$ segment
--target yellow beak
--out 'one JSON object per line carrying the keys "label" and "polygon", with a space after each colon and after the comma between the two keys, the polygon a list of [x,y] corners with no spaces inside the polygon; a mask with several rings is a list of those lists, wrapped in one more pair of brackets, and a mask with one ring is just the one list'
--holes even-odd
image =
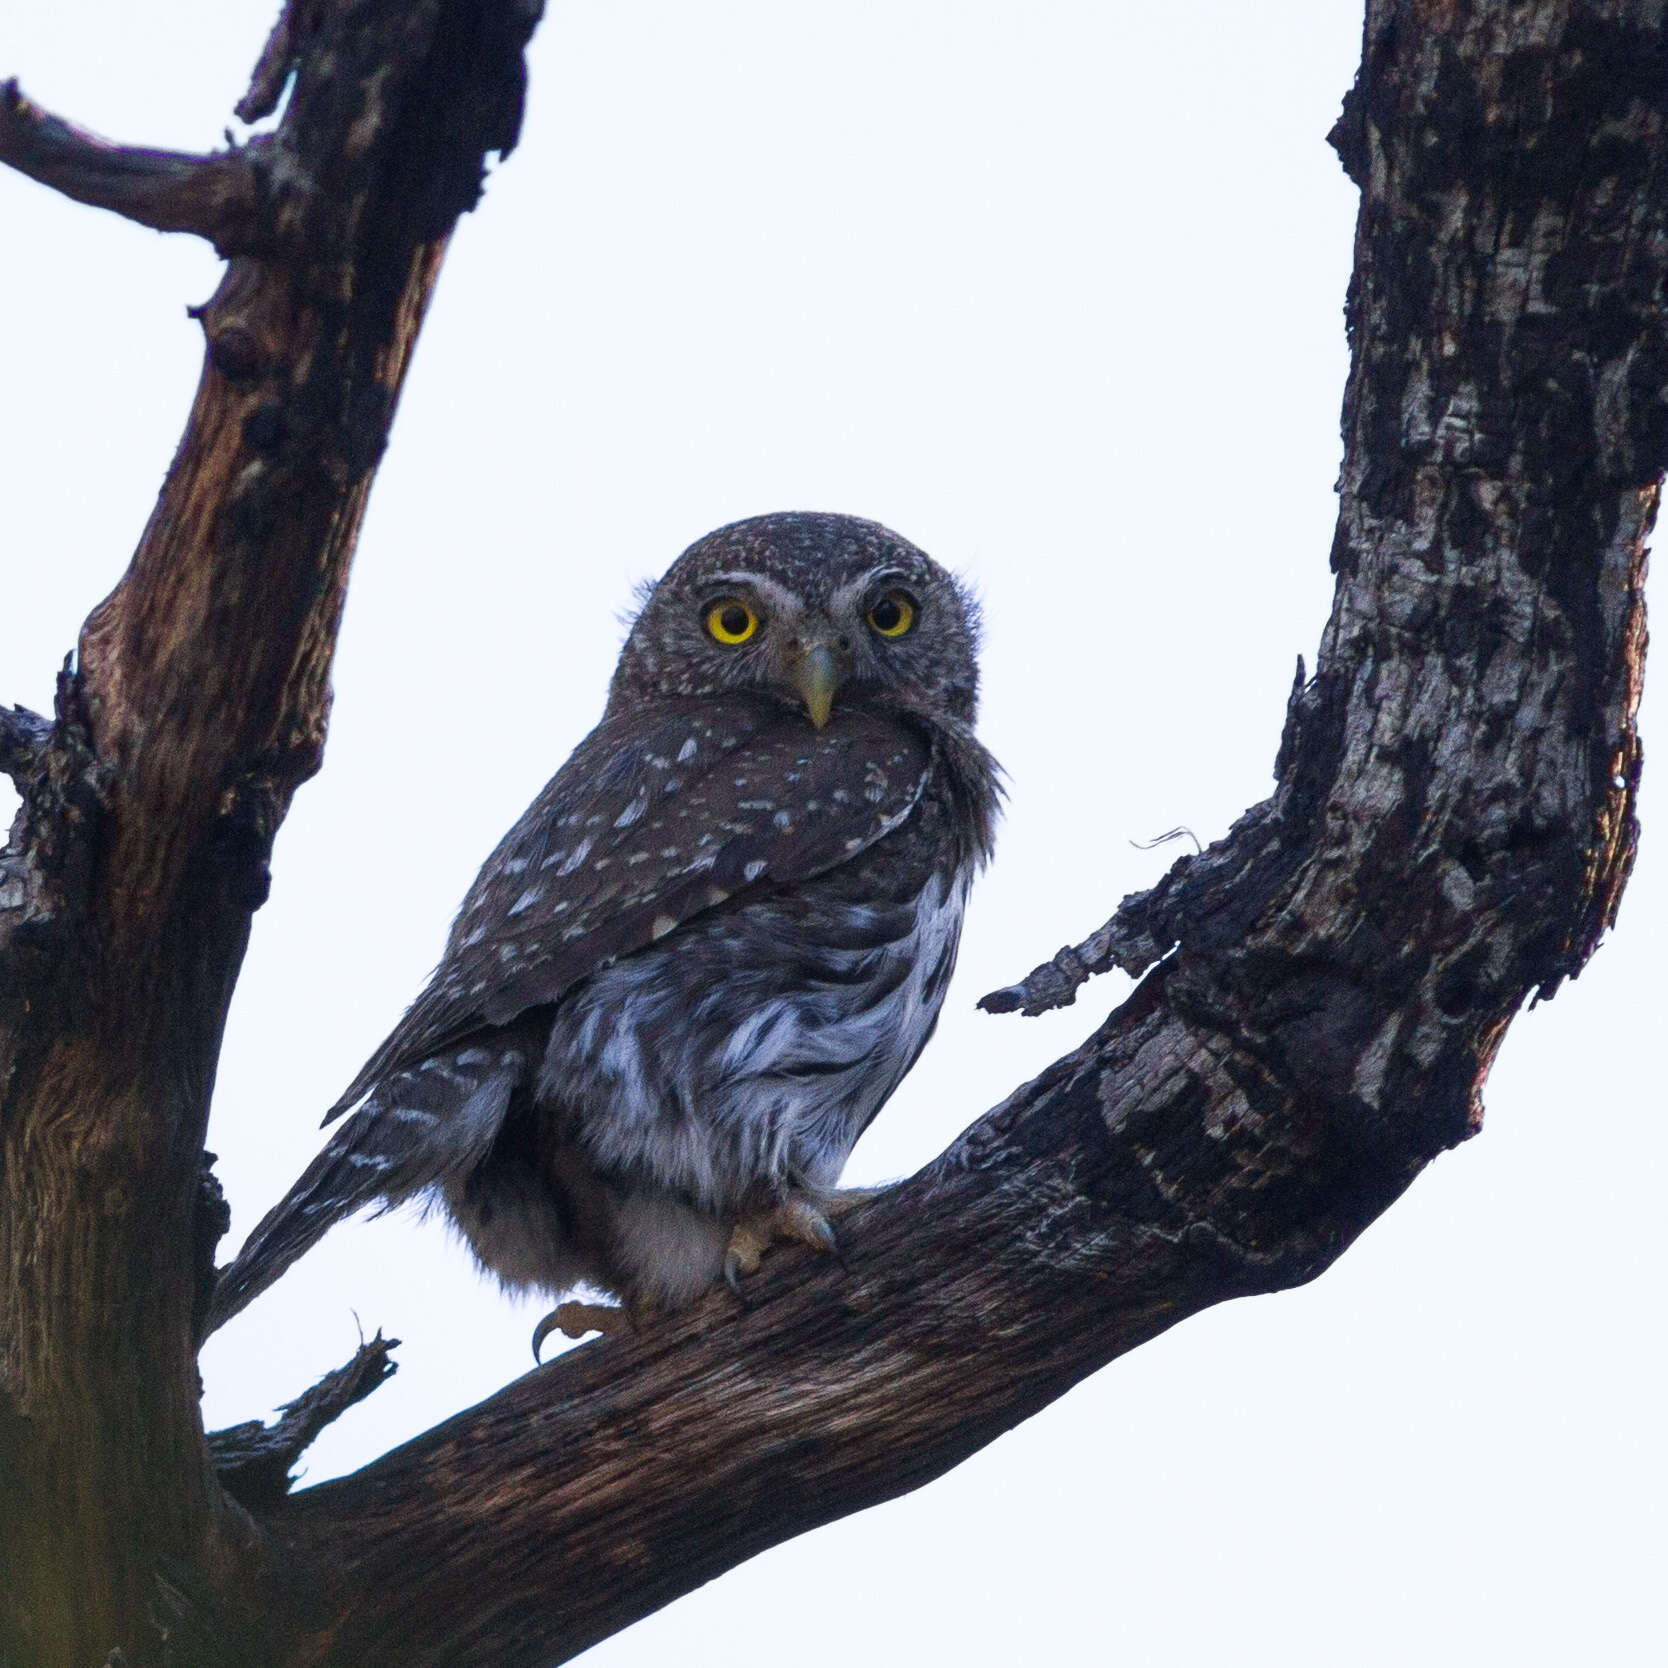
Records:
{"label": "yellow beak", "polygon": [[839,683],[839,672],[834,650],[825,644],[814,644],[802,653],[792,668],[792,680],[803,700],[812,723],[819,730],[827,724],[831,715],[833,699]]}

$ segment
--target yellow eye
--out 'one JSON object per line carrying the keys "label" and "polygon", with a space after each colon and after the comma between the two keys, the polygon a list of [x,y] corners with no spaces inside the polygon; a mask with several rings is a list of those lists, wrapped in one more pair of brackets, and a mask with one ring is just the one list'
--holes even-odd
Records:
{"label": "yellow eye", "polygon": [[726,645],[738,645],[747,641],[755,635],[760,625],[759,617],[744,603],[732,597],[718,601],[709,606],[704,617],[706,629],[715,640]]}
{"label": "yellow eye", "polygon": [[887,593],[872,606],[867,615],[868,624],[879,634],[888,638],[898,638],[908,633],[915,625],[917,609],[914,601],[906,592],[895,590]]}

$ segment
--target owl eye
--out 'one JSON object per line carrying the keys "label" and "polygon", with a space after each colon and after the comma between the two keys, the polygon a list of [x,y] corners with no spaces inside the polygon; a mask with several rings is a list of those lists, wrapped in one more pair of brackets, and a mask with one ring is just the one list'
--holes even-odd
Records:
{"label": "owl eye", "polygon": [[898,638],[907,634],[915,625],[918,606],[908,594],[900,590],[888,592],[871,607],[866,617],[870,627],[885,638]]}
{"label": "owl eye", "polygon": [[726,645],[736,645],[746,642],[756,634],[760,624],[758,616],[744,603],[732,597],[712,603],[706,611],[704,618],[707,631],[717,641]]}

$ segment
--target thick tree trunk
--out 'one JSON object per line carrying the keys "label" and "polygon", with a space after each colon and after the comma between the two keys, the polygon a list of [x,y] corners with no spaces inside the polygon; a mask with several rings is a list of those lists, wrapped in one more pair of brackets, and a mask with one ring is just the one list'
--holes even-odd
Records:
{"label": "thick tree trunk", "polygon": [[[202,162],[150,157],[115,168],[14,101],[0,117],[0,154],[79,196],[212,235],[237,258],[206,318],[211,360],[181,455],[128,579],[92,618],[50,734],[20,718],[0,727],[27,801],[0,880],[0,1120],[0,1445],[5,1644],[21,1662],[156,1656],[154,1611],[205,1660],[253,1659],[238,1617],[260,1614],[260,1653],[274,1662],[537,1665],[570,1654],[769,1544],[934,1477],[1113,1357],[1208,1304],[1313,1278],[1441,1151],[1473,1133],[1488,1064],[1523,998],[1577,973],[1613,916],[1634,849],[1644,549],[1667,451],[1668,26],[1647,0],[1372,0],[1362,70],[1333,138],[1361,192],[1333,608],[1314,678],[1296,683],[1270,798],[1091,936],[988,1004],[1038,1011],[1113,963],[1146,978],[1092,1039],[975,1125],[923,1173],[863,1204],[845,1221],[846,1269],[779,1258],[739,1314],[731,1297],[561,1359],[349,1478],[283,1497],[284,1438],[221,1473],[248,1511],[216,1483],[196,1413],[191,1331],[219,1218],[197,1164],[220,1027],[273,828],[322,744],[327,668],[353,529],[447,226],[472,197],[481,150],[513,140],[525,15],[513,8],[317,5],[278,43],[267,94],[293,57],[301,78],[274,149]],[[382,1369],[377,1355],[349,1376],[359,1395]]]}

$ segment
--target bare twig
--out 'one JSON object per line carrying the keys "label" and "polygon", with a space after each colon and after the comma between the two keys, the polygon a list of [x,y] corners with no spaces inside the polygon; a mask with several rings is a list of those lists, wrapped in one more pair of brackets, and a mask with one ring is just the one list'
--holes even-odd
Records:
{"label": "bare twig", "polygon": [[327,1425],[375,1390],[398,1369],[390,1354],[401,1340],[382,1337],[380,1330],[373,1339],[360,1345],[353,1358],[281,1409],[281,1417],[271,1426],[255,1420],[209,1434],[207,1440],[222,1486],[247,1506],[268,1508],[282,1498],[291,1486],[290,1470]]}
{"label": "bare twig", "polygon": [[1021,1012],[1029,1017],[1073,1004],[1078,989],[1093,977],[1117,967],[1136,978],[1179,945],[1209,950],[1243,934],[1291,872],[1291,864],[1309,835],[1319,780],[1332,766],[1328,742],[1313,745],[1319,719],[1335,691],[1335,677],[1329,673],[1309,681],[1299,657],[1274,772],[1278,786],[1274,796],[1245,812],[1226,837],[1202,851],[1181,857],[1154,888],[1127,896],[1110,919],[1078,945],[1065,947],[1016,984],[987,994],[977,1005],[989,1013]]}
{"label": "bare twig", "polygon": [[0,83],[0,162],[75,200],[110,211],[157,230],[192,233],[210,240],[222,255],[251,252],[256,238],[260,190],[255,145],[205,156],[114,145],[47,112],[25,98],[15,79]]}

